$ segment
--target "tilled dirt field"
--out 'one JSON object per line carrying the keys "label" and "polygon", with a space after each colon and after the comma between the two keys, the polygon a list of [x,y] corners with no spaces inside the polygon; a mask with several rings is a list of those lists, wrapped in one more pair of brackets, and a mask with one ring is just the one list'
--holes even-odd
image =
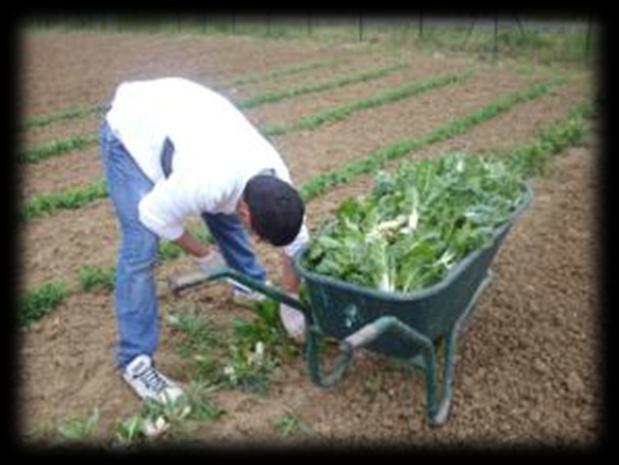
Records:
{"label": "tilled dirt field", "polygon": [[[336,386],[324,390],[311,383],[303,356],[293,357],[273,372],[268,391],[262,395],[232,390],[216,390],[212,399],[227,412],[217,420],[196,423],[186,438],[198,444],[333,444],[342,441],[358,445],[453,446],[480,445],[587,446],[599,441],[601,400],[598,255],[599,251],[597,212],[600,156],[595,138],[584,147],[570,148],[552,161],[545,175],[533,179],[534,202],[509,234],[493,264],[494,279],[477,304],[472,323],[457,341],[453,403],[449,421],[439,428],[430,428],[425,417],[425,390],[422,375],[374,353],[358,353],[349,374]],[[315,129],[271,137],[299,186],[316,175],[407,137],[418,137],[497,98],[560,72],[546,67],[522,72],[514,67],[479,63],[467,58],[392,51],[381,53],[377,44],[329,45],[215,36],[204,38],[184,36],[41,32],[24,35],[22,45],[23,117],[39,115],[70,107],[92,105],[108,99],[120,80],[176,74],[214,84],[249,73],[264,73],[305,62],[337,60],[341,63],[270,81],[266,80],[222,91],[234,100],[250,97],[264,90],[293,87],[397,63],[403,58],[412,66],[378,79],[257,107],[245,113],[258,125],[290,122],[316,111],[370,96],[381,89],[453,70],[475,69],[469,80],[351,115],[347,119]],[[102,291],[70,295],[54,312],[21,332],[18,357],[20,368],[19,401],[20,435],[29,441],[52,441],[57,427],[76,415],[86,415],[96,407],[101,415],[96,437],[108,444],[118,423],[136,412],[140,404],[114,369],[115,329],[112,293]],[[115,219],[107,199],[81,208],[35,219],[24,225],[21,236],[22,285],[27,289],[55,278],[76,284],[79,268],[86,265],[113,266],[118,243]],[[464,133],[408,155],[408,159],[436,156],[449,150],[476,152],[510,148],[531,139],[540,125],[562,118],[572,105],[591,99],[592,76],[587,72],[570,70],[566,83],[547,95],[520,105]],[[187,308],[208,316],[224,333],[233,316],[250,317],[248,310],[231,302],[225,285],[208,285],[175,299],[166,290],[166,278],[173,273],[193,270],[195,265],[186,257],[162,263],[158,270],[162,330],[158,364],[165,373],[188,384],[191,361],[181,358],[176,349],[182,336],[165,322],[166,316]],[[23,199],[95,181],[101,176],[97,145],[22,167]],[[24,146],[29,147],[72,135],[97,131],[98,118],[93,116],[54,124],[22,134]],[[345,197],[368,191],[372,177],[363,176],[308,202],[308,220],[312,228]],[[272,419],[291,412],[312,428],[312,433],[283,439],[274,428]],[[260,244],[256,247],[274,281],[278,281],[277,255]]]}

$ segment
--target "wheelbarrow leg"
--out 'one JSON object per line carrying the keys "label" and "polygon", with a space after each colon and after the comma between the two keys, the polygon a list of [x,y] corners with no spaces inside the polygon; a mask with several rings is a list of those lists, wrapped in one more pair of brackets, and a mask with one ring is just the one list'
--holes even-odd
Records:
{"label": "wheelbarrow leg", "polygon": [[[443,382],[442,397],[439,404],[437,397],[436,372],[436,351],[432,340],[421,333],[402,322],[396,316],[383,316],[372,322],[367,324],[340,342],[340,352],[331,373],[326,375],[322,373],[318,359],[318,345],[320,338],[320,330],[313,325],[308,329],[307,357],[310,375],[313,382],[320,386],[327,387],[331,386],[342,378],[351,362],[354,351],[375,341],[386,332],[390,331],[397,337],[401,338],[409,345],[413,346],[422,357],[421,363],[426,375],[426,391],[427,411],[431,424],[436,425],[443,423],[447,416],[451,399],[451,385],[454,331],[450,332],[447,339],[445,369]],[[411,360],[413,364],[420,364]]]}
{"label": "wheelbarrow leg", "polygon": [[453,373],[453,362],[455,342],[455,331],[450,331],[445,338],[445,353],[440,400],[438,398],[436,375],[437,369],[437,354],[434,346],[424,354],[423,360],[425,372],[426,390],[426,410],[431,426],[438,426],[443,424],[447,419],[450,409],[453,393],[452,387]]}
{"label": "wheelbarrow leg", "polygon": [[314,325],[310,325],[307,330],[307,339],[306,354],[309,372],[311,380],[316,384],[322,387],[330,387],[337,383],[344,375],[352,360],[353,351],[344,344],[340,344],[340,351],[330,374],[325,374],[320,366],[318,350],[319,343],[322,337],[319,329]]}
{"label": "wheelbarrow leg", "polygon": [[432,426],[438,426],[444,423],[448,416],[453,393],[452,387],[453,383],[453,369],[457,336],[470,317],[477,301],[480,296],[492,279],[492,274],[489,270],[486,276],[476,290],[463,313],[454,325],[452,329],[444,335],[445,343],[443,371],[440,402],[437,401],[436,370],[436,350],[432,344],[432,350],[425,353],[423,359],[426,371],[426,381],[427,413]]}

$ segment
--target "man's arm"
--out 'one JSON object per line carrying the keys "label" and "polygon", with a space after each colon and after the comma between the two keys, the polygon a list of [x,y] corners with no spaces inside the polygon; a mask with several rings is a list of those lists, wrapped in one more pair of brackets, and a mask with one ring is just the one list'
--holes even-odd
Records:
{"label": "man's arm", "polygon": [[282,278],[282,286],[285,291],[291,294],[298,294],[300,285],[300,279],[297,273],[294,268],[293,262],[291,257],[289,257],[286,253],[282,252],[280,262],[281,262]]}
{"label": "man's arm", "polygon": [[199,241],[191,234],[184,229],[182,222],[184,218],[192,214],[197,214],[195,206],[197,204],[196,197],[199,193],[196,187],[197,180],[189,176],[184,176],[178,173],[173,173],[169,178],[158,181],[150,192],[140,201],[139,208],[141,222],[161,239],[168,240],[176,244],[187,253],[198,258],[203,257],[209,252],[210,248]]}
{"label": "man's arm", "polygon": [[205,256],[209,252],[209,248],[203,244],[198,240],[189,232],[185,231],[181,236],[176,239],[172,241],[180,247],[187,253],[195,257],[200,258]]}

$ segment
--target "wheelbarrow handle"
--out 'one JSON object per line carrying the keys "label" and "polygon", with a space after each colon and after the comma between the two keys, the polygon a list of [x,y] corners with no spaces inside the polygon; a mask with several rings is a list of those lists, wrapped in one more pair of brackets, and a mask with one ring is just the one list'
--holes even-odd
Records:
{"label": "wheelbarrow handle", "polygon": [[182,290],[194,287],[205,282],[214,281],[220,279],[228,278],[282,303],[299,310],[307,317],[309,313],[307,307],[298,300],[285,292],[273,286],[267,285],[228,267],[224,266],[213,269],[209,274],[198,272],[171,279],[169,283],[172,292],[176,294]]}

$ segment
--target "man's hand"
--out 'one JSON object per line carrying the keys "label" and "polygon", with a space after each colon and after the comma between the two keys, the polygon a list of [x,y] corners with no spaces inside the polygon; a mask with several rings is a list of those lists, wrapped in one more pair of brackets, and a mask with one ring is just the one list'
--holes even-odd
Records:
{"label": "man's hand", "polygon": [[204,274],[211,275],[213,271],[226,265],[225,261],[218,251],[211,251],[203,256],[196,259],[198,265]]}
{"label": "man's hand", "polygon": [[[306,326],[305,317],[301,311],[280,302],[279,313],[281,321],[289,336],[298,343],[305,343],[305,338]],[[291,294],[292,297],[298,300],[298,294]]]}

